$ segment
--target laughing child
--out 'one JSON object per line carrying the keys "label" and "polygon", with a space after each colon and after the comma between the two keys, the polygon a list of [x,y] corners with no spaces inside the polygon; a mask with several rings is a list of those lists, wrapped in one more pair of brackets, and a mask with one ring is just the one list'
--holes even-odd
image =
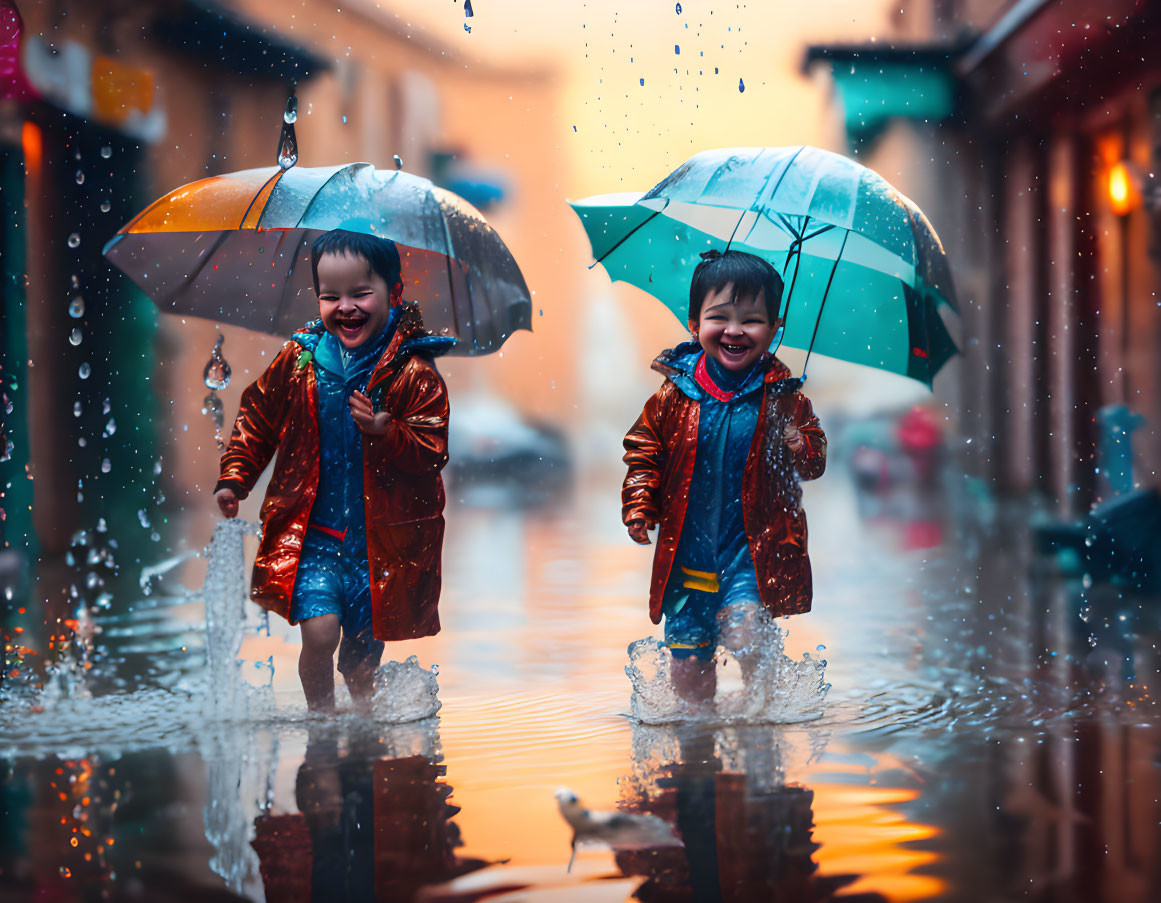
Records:
{"label": "laughing child", "polygon": [[261,511],[262,536],[253,572],[251,597],[263,607],[301,625],[302,644],[298,670],[310,710],[334,708],[334,652],[355,704],[367,709],[385,641],[428,636],[439,631],[437,605],[441,585],[444,491],[440,472],[446,462],[449,407],[446,388],[431,359],[455,342],[425,332],[417,305],[402,302],[401,259],[392,241],[337,229],[318,238],[310,249],[320,317],[294,335],[264,373],[244,391],[231,438],[223,455],[215,498],[224,516],[233,517],[276,451],[277,458]]}
{"label": "laughing child", "polygon": [[651,581],[650,614],[654,624],[665,618],[665,643],[673,654],[673,683],[680,696],[702,702],[712,700],[716,684],[711,658],[718,644],[743,650],[748,627],[762,607],[773,616],[803,613],[811,608],[812,584],[799,479],[817,479],[826,467],[826,438],[799,381],[768,349],[783,323],[779,313],[784,284],[771,264],[754,255],[730,250],[704,252],[691,282],[688,324],[694,340],[661,353],[652,366],[667,378],[624,439],[628,469],[622,493],[624,523],[635,542],[649,544],[648,530],[660,525]]}

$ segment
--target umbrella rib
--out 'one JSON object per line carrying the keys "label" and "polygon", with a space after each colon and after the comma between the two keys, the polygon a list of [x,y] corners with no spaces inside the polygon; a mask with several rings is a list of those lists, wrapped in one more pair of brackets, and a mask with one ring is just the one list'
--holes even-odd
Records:
{"label": "umbrella rib", "polygon": [[342,173],[346,172],[351,168],[361,164],[352,163],[341,167],[331,174],[315,192],[307,204],[295,226],[297,228],[303,228],[302,223],[311,211],[317,200],[325,188]]}
{"label": "umbrella rib", "polygon": [[[772,198],[775,194],[797,158],[804,150],[806,146],[799,146],[787,164],[770,194]],[[730,238],[727,242],[726,249],[727,251],[747,212],[755,211],[760,215],[766,210],[766,204],[757,207],[753,206],[743,211],[736,224]],[[757,193],[756,198],[760,198],[765,194],[766,188],[773,175],[773,171],[767,175],[761,191]]]}
{"label": "umbrella rib", "polygon": [[[439,205],[441,227],[444,234],[446,251],[445,262],[449,288],[449,302],[453,323],[453,329],[457,337],[461,336],[458,310],[456,304],[455,282],[452,270],[452,242],[446,216],[441,205]],[[474,306],[472,300],[471,283],[467,282],[469,314],[473,315],[472,320],[474,326]],[[473,335],[469,341],[471,347],[475,347],[475,336]],[[467,272],[464,277],[467,281]]]}
{"label": "umbrella rib", "polygon": [[[607,251],[594,261],[594,265],[602,262],[634,234],[650,222],[654,218],[659,215],[662,211],[654,211],[650,216],[632,229]],[[668,206],[668,200],[665,205]]]}
{"label": "umbrella rib", "polygon": [[827,297],[847,240],[850,234],[850,230],[846,229],[841,246],[832,266],[830,275],[820,303],[820,307],[815,326],[807,352],[806,358],[803,365],[803,376],[805,377],[806,370],[818,332]]}
{"label": "umbrella rib", "polygon": [[299,230],[299,237],[295,244],[288,270],[285,277],[283,291],[280,297],[278,305],[272,318],[272,327],[278,323],[286,306],[287,296],[292,287],[293,279],[298,260],[300,249],[306,244],[307,230]]}
{"label": "umbrella rib", "polygon": [[279,168],[279,171],[272,175],[262,186],[250,201],[237,227],[236,228],[240,230],[249,216],[250,212],[257,200],[271,183],[280,180],[285,171]]}
{"label": "umbrella rib", "polygon": [[190,286],[196,280],[212,257],[227,239],[231,233],[230,229],[218,232],[212,247],[193,270],[183,281],[180,287],[171,292],[165,299],[166,304],[172,304],[178,295]]}

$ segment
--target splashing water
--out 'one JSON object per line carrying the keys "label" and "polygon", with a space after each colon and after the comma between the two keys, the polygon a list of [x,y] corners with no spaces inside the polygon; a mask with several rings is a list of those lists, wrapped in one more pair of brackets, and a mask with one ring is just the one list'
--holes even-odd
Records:
{"label": "splashing water", "polygon": [[380,666],[375,676],[375,688],[372,703],[373,712],[377,720],[393,723],[404,723],[423,720],[434,717],[442,706],[438,698],[437,665],[428,670],[421,667],[416,656],[412,655],[402,663],[390,661]]}
{"label": "splashing water", "polygon": [[633,688],[631,703],[633,718],[645,723],[658,724],[686,721],[701,721],[713,723],[762,723],[785,724],[817,720],[821,717],[828,686],[824,680],[826,661],[805,653],[801,660],[792,659],[784,653],[785,634],[765,611],[749,612],[747,624],[728,623],[724,625],[732,635],[746,638],[741,642],[718,647],[715,653],[717,688],[712,704],[692,702],[679,695],[674,688],[672,677],[673,658],[669,649],[652,637],[636,641],[629,648],[629,663],[625,669]]}

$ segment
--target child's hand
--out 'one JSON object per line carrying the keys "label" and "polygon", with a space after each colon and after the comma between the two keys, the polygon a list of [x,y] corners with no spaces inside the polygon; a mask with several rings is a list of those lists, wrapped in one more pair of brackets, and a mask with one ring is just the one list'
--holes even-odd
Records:
{"label": "child's hand", "polygon": [[238,500],[233,490],[229,488],[222,488],[215,493],[215,499],[223,515],[227,518],[237,518],[239,505]]}
{"label": "child's hand", "polygon": [[653,522],[640,519],[631,520],[627,525],[627,529],[630,537],[636,542],[640,544],[652,544],[647,532],[657,526]]}
{"label": "child's hand", "polygon": [[361,392],[353,391],[350,400],[350,408],[352,417],[363,433],[370,435],[383,435],[386,431],[391,416],[385,411],[375,412],[371,400]]}
{"label": "child's hand", "polygon": [[805,439],[802,433],[797,427],[788,424],[784,431],[784,438],[787,446],[793,453],[798,454],[805,446]]}

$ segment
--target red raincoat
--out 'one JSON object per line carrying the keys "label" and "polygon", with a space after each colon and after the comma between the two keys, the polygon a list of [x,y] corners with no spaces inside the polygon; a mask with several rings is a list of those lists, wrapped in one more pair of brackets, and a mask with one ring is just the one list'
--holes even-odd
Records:
{"label": "red raincoat", "polygon": [[[388,431],[382,436],[363,436],[365,510],[374,638],[385,642],[437,634],[445,496],[440,471],[447,462],[448,398],[443,380],[429,361],[408,351],[408,343],[426,336],[416,306],[405,305],[396,331],[372,373],[367,394],[384,400],[377,407],[391,414]],[[261,511],[263,530],[252,578],[251,597],[261,606],[289,620],[292,594],[302,547],[318,485],[319,454],[318,393],[311,353],[295,340],[289,341],[264,373],[244,391],[232,435],[221,461],[219,488],[228,487],[244,499],[277,450],[278,456]]]}
{"label": "red raincoat", "polygon": [[[807,550],[807,527],[798,480],[821,477],[826,464],[826,439],[808,398],[800,392],[784,392],[778,382],[791,375],[786,365],[774,357],[765,376],[762,404],[742,479],[742,500],[745,526],[763,603],[773,616],[809,612],[812,598],[811,570]],[[628,471],[622,490],[623,521],[643,520],[660,524],[650,590],[650,617],[655,624],[661,620],[662,602],[682,533],[697,450],[700,405],[669,380],[650,399],[624,441]],[[797,455],[784,442],[784,429],[792,424],[801,431],[805,443]],[[672,372],[662,355],[652,366],[661,373]]]}

